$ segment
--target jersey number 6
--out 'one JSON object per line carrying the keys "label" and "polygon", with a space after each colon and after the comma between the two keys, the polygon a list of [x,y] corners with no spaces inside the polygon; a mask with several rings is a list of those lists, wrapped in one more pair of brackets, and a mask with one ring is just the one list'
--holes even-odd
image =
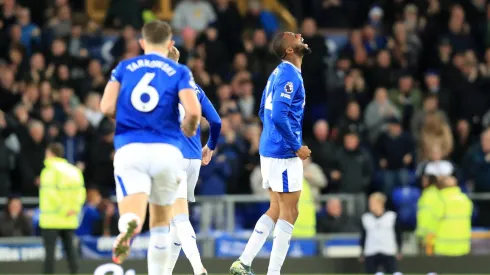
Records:
{"label": "jersey number 6", "polygon": [[157,90],[153,87],[149,85],[155,76],[155,73],[146,73],[140,80],[134,88],[131,93],[131,102],[134,108],[142,112],[149,112],[153,110],[157,107],[159,100],[159,95]]}

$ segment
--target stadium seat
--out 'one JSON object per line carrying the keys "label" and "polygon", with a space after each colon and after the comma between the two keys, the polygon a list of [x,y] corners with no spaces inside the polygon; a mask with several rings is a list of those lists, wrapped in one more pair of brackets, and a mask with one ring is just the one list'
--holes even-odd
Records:
{"label": "stadium seat", "polygon": [[393,190],[392,197],[393,202],[394,206],[398,209],[403,206],[410,205],[416,205],[421,193],[420,189],[410,186],[406,186],[408,187],[397,187]]}
{"label": "stadium seat", "polygon": [[398,187],[394,189],[392,196],[392,200],[395,207],[399,216],[400,221],[405,228],[410,229],[414,229],[416,225],[417,202],[421,194],[420,190],[415,187],[410,186],[406,187]]}
{"label": "stadium seat", "polygon": [[40,236],[41,231],[40,233],[39,221],[39,217],[40,213],[39,208],[36,208],[32,217],[32,223],[33,231],[35,236]]}

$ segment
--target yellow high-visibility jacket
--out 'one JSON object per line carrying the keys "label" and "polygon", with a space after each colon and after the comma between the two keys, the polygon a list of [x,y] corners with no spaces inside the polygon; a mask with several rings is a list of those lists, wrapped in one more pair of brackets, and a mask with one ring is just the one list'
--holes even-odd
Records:
{"label": "yellow high-visibility jacket", "polygon": [[417,206],[417,223],[416,234],[418,238],[425,239],[428,233],[436,233],[429,231],[434,228],[435,218],[435,208],[440,200],[440,196],[439,189],[435,185],[431,185],[424,189],[421,196],[418,201]]}
{"label": "yellow high-visibility jacket", "polygon": [[316,215],[315,202],[310,189],[309,184],[306,180],[303,180],[302,190],[298,205],[299,214],[294,226],[292,237],[307,238],[314,237],[316,234]]}
{"label": "yellow high-visibility jacket", "polygon": [[41,171],[40,182],[39,202],[40,212],[40,228],[45,229],[76,229],[79,225],[79,219],[78,215],[82,208],[86,198],[86,191],[84,185],[84,181],[82,173],[78,168],[72,165],[62,158],[50,158],[45,160],[45,168]]}
{"label": "yellow high-visibility jacket", "polygon": [[436,205],[435,210],[435,216],[436,222],[434,226],[433,232],[435,232],[434,245],[434,254],[444,256],[461,256],[469,254],[471,246],[471,219],[473,208],[473,204],[466,194],[462,193],[459,187],[450,187],[439,190],[441,199]]}

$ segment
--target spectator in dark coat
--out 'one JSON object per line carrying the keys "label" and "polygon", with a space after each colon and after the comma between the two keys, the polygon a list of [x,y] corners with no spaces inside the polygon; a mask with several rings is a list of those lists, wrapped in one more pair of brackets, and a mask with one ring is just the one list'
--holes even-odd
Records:
{"label": "spectator in dark coat", "polygon": [[[470,148],[463,160],[463,170],[470,183],[473,187],[473,191],[476,193],[483,193],[490,192],[490,129],[486,129],[481,135],[480,142]],[[480,211],[478,220],[476,223],[477,226],[490,226],[490,211]],[[477,201],[476,206],[480,209],[489,209],[490,205],[489,201]]]}
{"label": "spectator in dark coat", "polygon": [[474,40],[470,34],[470,30],[468,26],[465,21],[465,12],[463,8],[459,5],[455,5],[451,10],[450,18],[448,24],[449,33],[445,36],[449,38],[449,39],[454,50],[457,51],[464,51],[469,49],[473,49],[475,46]]}
{"label": "spectator in dark coat", "polygon": [[316,18],[318,22],[320,27],[325,28],[347,28],[351,26],[351,22],[349,16],[348,10],[343,0],[326,0],[324,1],[317,1],[318,5],[315,6],[315,10]]}
{"label": "spectator in dark coat", "polygon": [[441,110],[445,112],[448,117],[453,121],[455,117],[455,108],[454,95],[450,89],[441,86],[440,82],[440,78],[438,72],[434,70],[428,70],[425,74],[425,83],[428,94],[437,97],[438,101],[438,105]]}
{"label": "spectator in dark coat", "polygon": [[326,211],[321,213],[317,219],[317,231],[323,233],[342,233],[355,232],[357,228],[355,223],[352,222],[352,217],[348,217],[343,210],[342,202],[338,199],[334,198],[328,200],[325,206]]}
{"label": "spectator in dark coat", "polygon": [[10,112],[17,103],[21,101],[21,96],[18,90],[18,85],[14,81],[14,73],[9,70],[3,70],[2,74],[0,77],[0,110],[6,112]]}
{"label": "spectator in dark coat", "polygon": [[453,135],[454,139],[454,149],[451,156],[451,160],[458,166],[462,165],[462,161],[466,153],[475,141],[475,137],[471,135],[471,127],[468,121],[461,119],[456,124]]}
{"label": "spectator in dark coat", "polygon": [[314,138],[306,143],[312,151],[312,156],[311,154],[312,161],[320,166],[325,174],[327,175],[329,171],[331,165],[336,153],[337,147],[334,142],[328,140],[329,136],[329,124],[324,120],[318,120],[314,125],[313,130]]}
{"label": "spectator in dark coat", "polygon": [[375,148],[379,165],[383,172],[383,193],[389,197],[394,187],[399,186],[406,186],[409,182],[409,174],[407,169],[413,164],[415,148],[414,142],[411,136],[408,132],[403,132],[402,126],[397,118],[391,118],[389,121],[388,131],[381,134],[377,141]]}
{"label": "spectator in dark coat", "polygon": [[221,40],[228,46],[229,53],[229,57],[233,56],[241,49],[242,45],[242,39],[241,35],[243,26],[243,20],[236,5],[233,1],[225,0],[220,1],[216,1],[216,27],[220,35]]}
{"label": "spectator in dark coat", "polygon": [[65,122],[63,129],[62,143],[65,149],[65,158],[72,164],[77,165],[81,160],[82,162],[85,155],[85,150],[86,150],[83,138],[77,135],[77,124],[72,120],[70,119]]}
{"label": "spectator in dark coat", "polygon": [[89,161],[92,165],[90,170],[91,174],[89,177],[95,184],[101,188],[102,194],[107,194],[114,188],[113,161],[115,152],[113,142],[114,125],[110,122],[108,122],[103,124],[95,137],[94,142],[91,147],[89,147],[90,152],[88,152],[89,156]]}
{"label": "spectator in dark coat", "polygon": [[472,146],[466,155],[463,161],[463,168],[465,173],[469,180],[473,182],[475,192],[490,192],[490,129],[488,129],[482,133],[481,136],[480,142]]}
{"label": "spectator in dark coat", "polygon": [[337,154],[329,174],[330,176],[332,185],[337,185],[338,192],[345,193],[355,194],[358,193],[364,193],[371,182],[373,170],[373,166],[371,158],[359,145],[359,137],[357,133],[353,132],[348,132],[344,137],[344,146]]}
{"label": "spectator in dark coat", "polygon": [[333,94],[329,98],[329,120],[336,122],[341,115],[345,112],[348,101],[355,101],[359,104],[362,110],[366,106],[369,101],[369,95],[367,91],[368,89],[365,84],[365,81],[360,70],[356,69],[353,69],[345,76],[344,81],[344,86],[338,90]]}
{"label": "spectator in dark coat", "polygon": [[115,41],[115,42],[110,51],[111,56],[115,58],[121,57],[124,53],[126,48],[130,41],[132,41],[136,36],[136,32],[135,28],[130,25],[127,25],[122,29],[121,34]]}
{"label": "spectator in dark coat", "polygon": [[209,27],[205,29],[204,36],[204,46],[206,50],[206,55],[205,66],[208,73],[213,74],[217,74],[221,72],[226,68],[229,63],[227,50],[226,45],[222,42],[221,35],[215,27]]}
{"label": "spectator in dark coat", "polygon": [[29,217],[23,213],[23,208],[22,203],[19,197],[10,197],[8,200],[7,207],[4,212],[0,216],[0,237],[22,237],[31,236],[33,232],[32,223]]}
{"label": "spectator in dark coat", "polygon": [[490,97],[487,92],[487,79],[479,74],[476,61],[465,58],[462,70],[464,78],[454,84],[457,85],[456,96],[459,108],[458,117],[466,119],[472,123],[472,129],[474,133],[479,133],[481,130],[481,119],[487,110]]}
{"label": "spectator in dark coat", "polygon": [[380,50],[377,55],[376,60],[376,64],[373,69],[368,72],[368,78],[367,76],[368,83],[370,87],[385,87],[389,89],[394,88],[396,81],[396,70],[394,70],[392,64],[391,55],[388,50]]}
{"label": "spectator in dark coat", "polygon": [[349,132],[354,132],[358,133],[361,140],[361,144],[367,143],[367,128],[364,123],[361,116],[361,109],[359,105],[356,101],[350,101],[347,105],[346,112],[344,116],[340,118],[337,127],[338,132],[337,133],[336,139],[338,143],[342,144],[344,139],[344,135]]}
{"label": "spectator in dark coat", "polygon": [[17,135],[21,144],[21,151],[19,156],[21,179],[22,177],[22,195],[29,196],[37,196],[38,194],[39,177],[44,165],[45,151],[46,147],[45,136],[45,129],[42,123],[38,121],[33,121],[29,123],[27,130],[21,129],[17,133]]}
{"label": "spectator in dark coat", "polygon": [[0,109],[0,196],[6,196],[10,194],[11,190],[11,185],[10,174],[12,166],[11,164],[13,156],[13,154],[10,149],[6,145],[5,140],[10,134],[5,116],[5,115]]}
{"label": "spectator in dark coat", "polygon": [[122,28],[123,26],[130,25],[137,29],[141,27],[143,22],[141,9],[139,1],[135,0],[112,0],[105,16],[104,25],[113,28]]}
{"label": "spectator in dark coat", "polygon": [[325,87],[326,88],[325,82],[323,77],[318,77],[318,75],[323,75],[326,70],[325,58],[328,54],[324,35],[319,34],[317,28],[316,23],[312,18],[308,18],[303,21],[302,28],[302,34],[307,45],[316,50],[309,55],[306,55],[303,60],[302,71],[304,82],[305,90],[310,91],[308,99],[315,103],[311,105],[311,111],[315,113],[313,118],[325,118],[324,110],[327,102]]}

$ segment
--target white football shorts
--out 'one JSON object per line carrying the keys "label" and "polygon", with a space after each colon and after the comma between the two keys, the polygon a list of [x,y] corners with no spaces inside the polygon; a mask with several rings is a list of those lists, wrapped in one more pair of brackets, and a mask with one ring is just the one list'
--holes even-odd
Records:
{"label": "white football shorts", "polygon": [[280,159],[261,156],[260,160],[262,179],[262,186],[266,189],[271,189],[275,192],[285,193],[301,191],[302,190],[303,176],[303,163],[301,159],[297,157],[285,159]]}
{"label": "white football shorts", "polygon": [[174,203],[181,176],[181,165],[183,158],[181,151],[176,147],[172,145],[160,143],[133,143],[128,144],[117,150],[114,157],[114,170],[116,185],[116,193],[118,201],[122,200],[125,196],[138,193],[145,193],[149,195],[149,202],[159,205],[170,205]]}
{"label": "white football shorts", "polygon": [[181,198],[186,199],[190,202],[195,202],[195,196],[194,194],[201,166],[201,159],[183,159],[183,167],[181,179],[182,178],[177,191],[177,198]]}

